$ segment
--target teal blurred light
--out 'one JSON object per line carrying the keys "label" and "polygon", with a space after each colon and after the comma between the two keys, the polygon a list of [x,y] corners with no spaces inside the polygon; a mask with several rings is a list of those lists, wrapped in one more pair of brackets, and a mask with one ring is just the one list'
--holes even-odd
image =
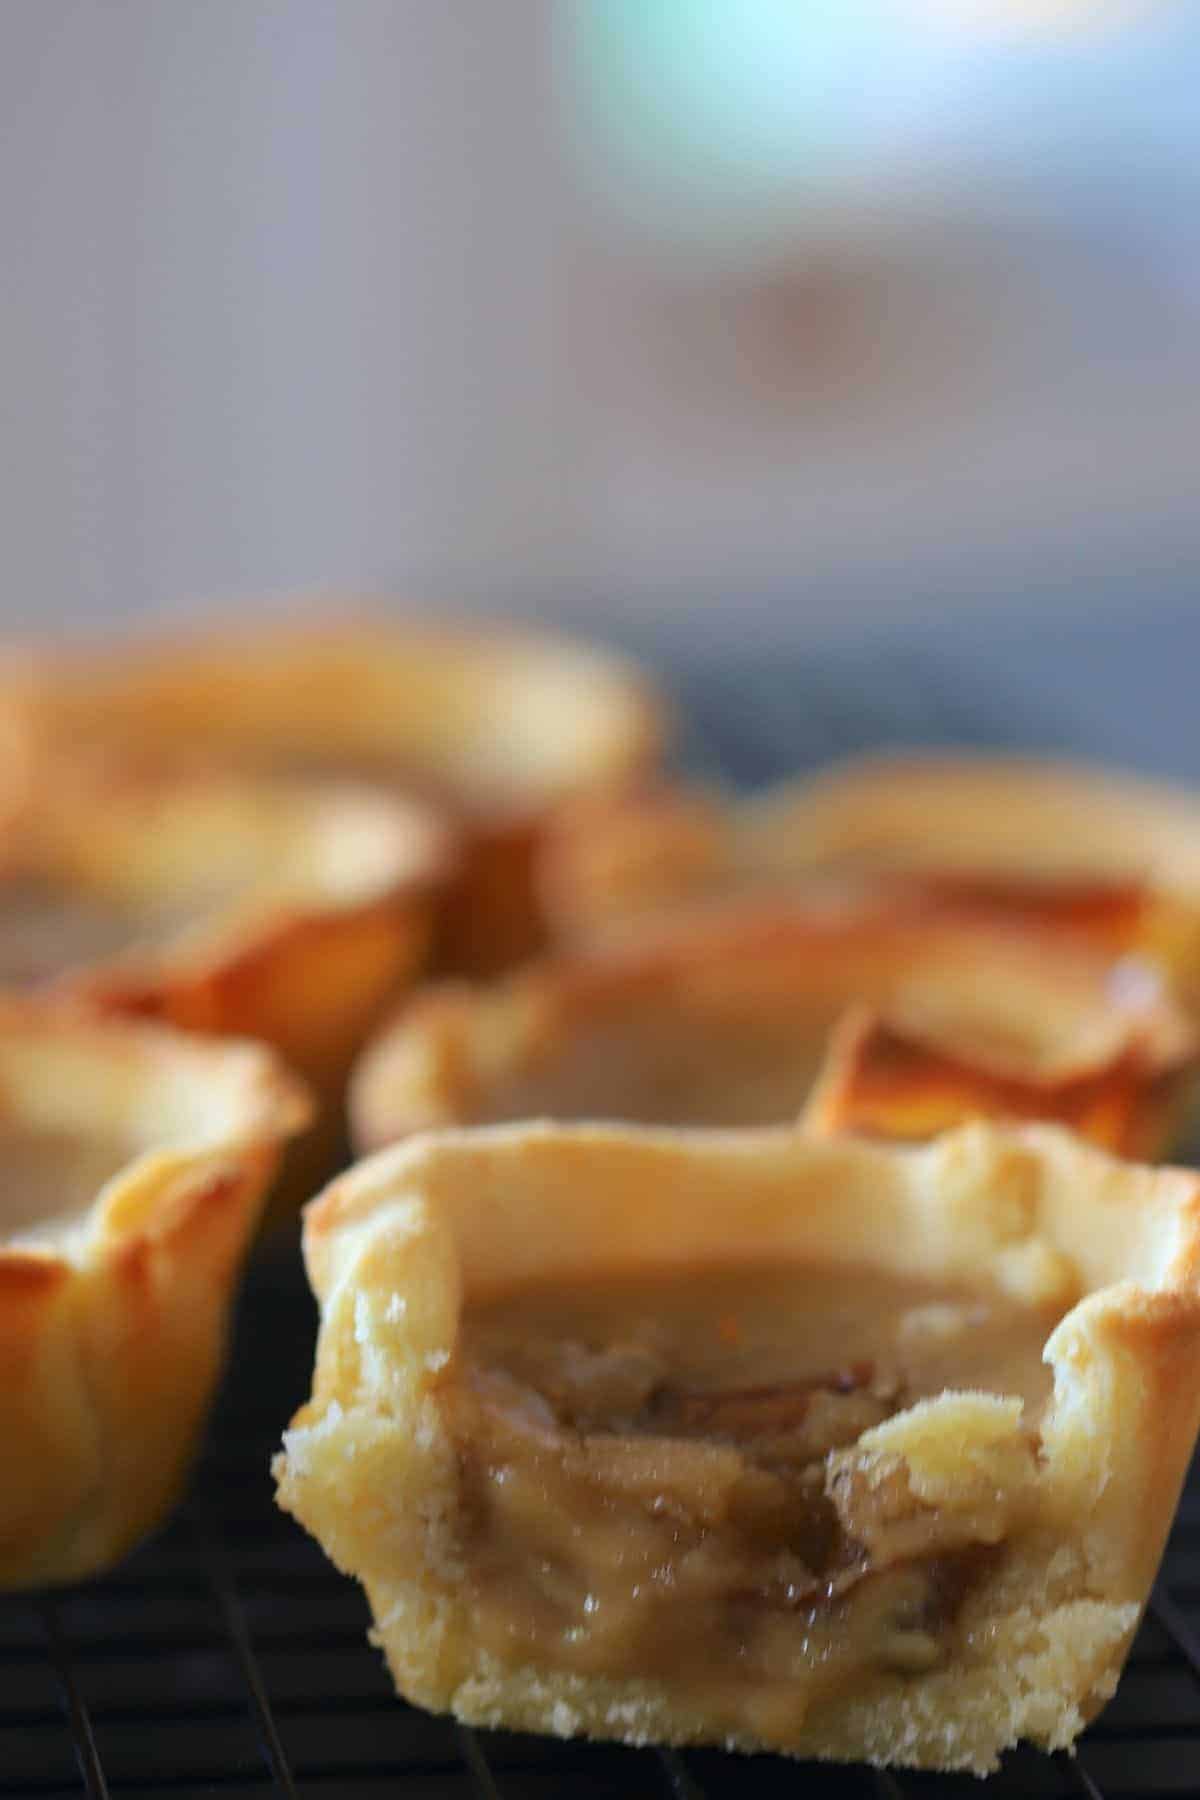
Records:
{"label": "teal blurred light", "polygon": [[880,6],[856,0],[742,0],[613,0],[597,5],[585,0],[575,6],[582,68],[590,72],[594,103],[614,142],[620,143],[692,187],[740,172],[755,181],[788,180],[803,172],[811,156],[838,150],[869,127],[873,106],[861,77],[878,31]]}
{"label": "teal blurred light", "polygon": [[815,205],[877,156],[887,112],[870,68],[883,57],[889,7],[873,0],[572,0],[559,11],[567,118],[590,175],[628,216],[686,240],[748,244],[779,231],[781,205],[789,215],[798,193]]}
{"label": "teal blurred light", "polygon": [[969,28],[967,15],[911,0],[566,0],[556,11],[560,100],[566,129],[588,183],[609,213],[659,247],[715,265],[789,259],[818,247],[875,244],[938,221],[1011,213],[1077,216],[1139,185],[1143,204],[1184,186],[1195,199],[1200,154],[1200,3],[1098,8],[1092,22],[1073,29],[1009,30]]}

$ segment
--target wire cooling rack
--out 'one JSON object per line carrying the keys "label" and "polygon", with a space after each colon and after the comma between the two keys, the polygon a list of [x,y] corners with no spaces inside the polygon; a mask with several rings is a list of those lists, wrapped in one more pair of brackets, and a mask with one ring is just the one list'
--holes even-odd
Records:
{"label": "wire cooling rack", "polygon": [[[983,1789],[970,1777],[937,1777],[696,1752],[643,1751],[466,1730],[401,1705],[366,1638],[367,1614],[360,1592],[274,1504],[268,1466],[284,1423],[309,1388],[315,1316],[293,1245],[259,1256],[244,1289],[227,1377],[188,1498],[168,1527],[104,1580],[50,1595],[0,1599],[0,1797],[17,1800],[69,1795],[239,1799],[269,1795],[324,1800],[541,1800],[564,1794],[584,1800],[724,1800],[728,1796],[875,1796],[877,1800],[1074,1795],[1090,1800],[1200,1794],[1200,1473],[1188,1485],[1154,1599],[1116,1697],[1071,1758],[1019,1751]],[[826,670],[772,668],[748,683],[705,679],[688,695],[697,760],[735,778],[754,780],[876,741],[1005,741],[1013,709],[960,714],[959,682],[951,688],[928,666],[890,659],[869,690],[859,670],[849,690]],[[1025,730],[1022,737],[1046,744],[1051,735]]]}

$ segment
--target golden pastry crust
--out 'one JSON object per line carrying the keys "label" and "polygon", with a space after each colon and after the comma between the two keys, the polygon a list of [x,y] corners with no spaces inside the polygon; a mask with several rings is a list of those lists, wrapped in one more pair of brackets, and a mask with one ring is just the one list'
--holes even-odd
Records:
{"label": "golden pastry crust", "polygon": [[[445,986],[420,993],[368,1047],[351,1078],[350,1113],[356,1144],[366,1151],[427,1127],[541,1116],[735,1125],[794,1119],[820,1066],[829,1030],[848,1005],[865,999],[919,1032],[913,1056],[926,1044],[931,1081],[939,1080],[946,1049],[969,1071],[1004,1076],[1017,1116],[1060,1117],[1057,1106],[1083,1077],[1110,1085],[1126,1099],[1124,1145],[1159,1151],[1195,1081],[1195,1033],[1148,968],[1139,972],[1042,939],[879,896],[847,892],[807,900],[748,899],[711,907],[644,932],[533,964],[490,989]],[[910,1065],[893,1098],[900,1136],[920,1086],[919,1068]]]}
{"label": "golden pastry crust", "polygon": [[456,813],[467,853],[439,911],[439,942],[446,967],[476,970],[500,967],[535,947],[544,933],[533,877],[540,844],[559,805],[623,785],[656,760],[666,731],[665,706],[641,672],[615,656],[554,638],[482,624],[453,629],[424,622],[345,616],[332,620],[288,616],[100,653],[10,659],[9,703],[24,714],[43,753],[117,743],[162,754],[222,756],[239,763],[355,772],[433,795]]}
{"label": "golden pastry crust", "polygon": [[755,876],[794,876],[818,868],[856,866],[888,871],[947,904],[1041,922],[1044,926],[1105,948],[1153,954],[1169,970],[1190,1006],[1200,1006],[1200,799],[1180,788],[1080,764],[1024,756],[908,754],[857,759],[804,783],[786,784],[748,807],[740,820],[738,861]]}
{"label": "golden pastry crust", "polygon": [[971,1053],[864,1006],[850,1008],[831,1033],[825,1061],[804,1109],[803,1128],[820,1136],[847,1132],[892,1139],[923,1140],[972,1119],[1043,1120],[1067,1126],[1094,1144],[1131,1159],[1157,1160],[1184,1132],[1195,1081],[1158,1046],[1132,1031],[1123,1046],[1112,1042],[1105,1053],[1044,1069],[1015,1067],[977,1050]]}
{"label": "golden pastry crust", "polygon": [[746,806],[741,821],[741,856],[790,873],[837,864],[1024,880],[1135,883],[1187,895],[1200,894],[1200,801],[1183,789],[1078,763],[990,753],[945,755],[932,752],[866,756],[833,767],[806,781],[782,784]]}
{"label": "golden pastry crust", "polygon": [[[647,1742],[716,1741],[814,1756],[985,1772],[1018,1739],[1064,1748],[1111,1694],[1156,1569],[1200,1420],[1200,1176],[1120,1163],[1053,1127],[1006,1129],[976,1124],[917,1149],[809,1139],[790,1131],[724,1133],[523,1126],[426,1138],[373,1158],[337,1181],[307,1215],[304,1252],[322,1313],[312,1400],[298,1412],[275,1466],[280,1503],[316,1535],[338,1566],[363,1582],[395,1681],[406,1698],[474,1723]],[[1045,1345],[1055,1379],[1018,1533],[968,1597],[951,1662],[923,1673],[869,1670],[789,1730],[731,1731],[671,1682],[503,1662],[478,1648],[461,1556],[458,1444],[448,1421],[462,1308],[538,1282],[728,1265],[752,1253],[765,1262],[876,1269],[998,1288],[1029,1303],[1081,1293]],[[951,1506],[970,1469],[991,1467],[986,1437],[998,1403],[951,1394],[896,1415],[885,1428],[890,1447]]]}
{"label": "golden pastry crust", "polygon": [[352,784],[136,767],[121,759],[104,758],[62,767],[9,838],[0,867],[0,902],[47,914],[51,896],[108,910],[127,927],[127,942],[110,954],[74,956],[49,935],[47,967],[7,967],[7,979],[39,979],[95,1012],[146,1017],[207,1034],[257,1037],[277,1049],[330,1100],[339,1096],[350,1060],[385,1005],[415,973],[426,953],[435,891],[453,864],[454,838],[434,811],[387,794]]}
{"label": "golden pastry crust", "polygon": [[[201,1041],[155,1027],[77,1019],[9,1001],[0,1010],[0,1102],[9,1158],[0,1224],[0,1436],[11,1477],[0,1484],[0,1588],[77,1580],[114,1561],[160,1518],[179,1488],[219,1371],[228,1313],[240,1264],[284,1141],[304,1126],[309,1112],[304,1090],[259,1046]],[[31,1189],[27,1148],[49,1140],[62,1146],[61,1159]],[[97,1142],[112,1152],[112,1177],[91,1191],[89,1173]],[[82,1172],[65,1191],[72,1166]]]}

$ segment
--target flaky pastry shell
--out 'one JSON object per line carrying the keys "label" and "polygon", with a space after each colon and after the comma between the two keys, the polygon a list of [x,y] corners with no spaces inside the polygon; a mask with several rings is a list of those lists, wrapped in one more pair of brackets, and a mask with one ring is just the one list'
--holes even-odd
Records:
{"label": "flaky pastry shell", "polygon": [[328,619],[288,616],[170,639],[127,643],[109,651],[10,658],[10,704],[24,714],[43,755],[117,743],[158,754],[222,756],[239,763],[368,775],[432,797],[455,814],[466,854],[443,894],[437,929],[444,966],[471,971],[501,967],[535,947],[544,931],[533,877],[541,840],[560,805],[622,785],[656,759],[665,733],[665,708],[646,677],[619,657],[552,637],[485,624],[454,627],[360,615]]}
{"label": "flaky pastry shell", "polygon": [[[0,866],[0,962],[7,980],[47,986],[94,1012],[147,1017],[206,1034],[254,1037],[270,1044],[310,1079],[326,1101],[339,1097],[350,1059],[387,1003],[416,971],[427,952],[434,892],[453,858],[452,839],[435,812],[362,785],[204,770],[155,771],[103,757],[61,770],[8,839]],[[91,950],[86,933],[77,946],[55,935],[53,901],[115,919],[118,937],[112,950]],[[37,925],[37,954],[25,963],[13,908]]]}
{"label": "flaky pastry shell", "polygon": [[[830,1028],[852,1002],[869,1001],[914,1033],[911,1063],[893,1095],[881,1094],[881,1130],[891,1113],[898,1135],[908,1135],[920,1083],[922,1046],[932,1082],[949,1052],[969,1073],[1002,1078],[1012,1116],[1071,1120],[1103,1142],[1127,1151],[1161,1152],[1194,1086],[1195,1035],[1151,968],[1132,968],[975,920],[955,920],[892,899],[830,894],[819,900],[735,900],[627,937],[537,962],[489,988],[447,985],[418,993],[363,1053],[351,1080],[350,1111],[356,1146],[368,1151],[424,1128],[532,1117],[628,1119],[645,1123],[743,1125],[788,1122],[804,1104],[822,1062]],[[1097,1098],[1091,1110],[1075,1104],[1082,1084]]]}
{"label": "flaky pastry shell", "polygon": [[[808,1139],[795,1132],[652,1132],[628,1128],[523,1126],[428,1137],[372,1158],[336,1182],[306,1216],[305,1254],[321,1315],[312,1400],[298,1412],[275,1466],[280,1501],[367,1590],[379,1643],[404,1697],[476,1724],[642,1741],[711,1742],[821,1757],[985,1771],[1018,1739],[1064,1748],[1112,1693],[1158,1563],[1200,1419],[1200,1176],[1121,1163],[1056,1128],[974,1125],[918,1148]],[[541,1282],[725,1265],[746,1258],[940,1278],[1036,1300],[1061,1292],[1067,1310],[1045,1345],[1055,1387],[1042,1421],[1025,1522],[967,1599],[949,1661],[919,1673],[869,1669],[780,1736],[733,1729],[675,1686],[670,1667],[651,1680],[503,1660],[478,1648],[462,1555],[459,1446],[449,1425],[463,1306]],[[979,1396],[947,1394],[894,1418],[902,1445],[920,1442],[939,1466],[947,1502],[987,1450],[975,1437]]]}
{"label": "flaky pastry shell", "polygon": [[157,1027],[56,1016],[45,1009],[5,1002],[0,1010],[0,1095],[6,1199],[0,1209],[0,1438],[5,1448],[0,1486],[0,1587],[17,1588],[76,1580],[113,1562],[162,1516],[178,1490],[219,1373],[228,1314],[240,1264],[285,1140],[305,1124],[309,1108],[303,1088],[260,1046],[198,1040]]}
{"label": "flaky pastry shell", "polygon": [[974,1118],[1051,1121],[1114,1153],[1135,1159],[1158,1160],[1185,1132],[1193,1116],[1195,1078],[1182,1063],[1162,1059],[1134,1029],[1124,1042],[1112,1038],[1103,1054],[1044,1067],[1027,1067],[891,1017],[865,1005],[849,1008],[831,1032],[823,1064],[802,1113],[805,1130],[826,1136],[846,1132],[892,1139],[924,1140]]}

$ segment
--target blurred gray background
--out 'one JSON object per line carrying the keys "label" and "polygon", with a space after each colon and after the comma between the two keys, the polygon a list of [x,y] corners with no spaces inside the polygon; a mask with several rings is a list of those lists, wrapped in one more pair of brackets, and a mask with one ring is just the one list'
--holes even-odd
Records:
{"label": "blurred gray background", "polygon": [[[1060,626],[1079,643],[1100,617],[1190,616],[1200,565],[1200,165],[1198,8],[1142,6],[1129,26],[1098,19],[937,48],[868,114],[898,65],[895,31],[846,1],[858,40],[842,43],[827,7],[671,8],[441,0],[10,0],[0,8],[0,354],[4,400],[4,627],[10,631],[183,612],[206,600],[293,590],[390,591],[413,603],[534,613],[596,632],[730,648],[858,640],[949,620],[968,646],[974,620],[1028,621],[1043,646]],[[900,37],[911,62],[920,33],[910,17]]]}

